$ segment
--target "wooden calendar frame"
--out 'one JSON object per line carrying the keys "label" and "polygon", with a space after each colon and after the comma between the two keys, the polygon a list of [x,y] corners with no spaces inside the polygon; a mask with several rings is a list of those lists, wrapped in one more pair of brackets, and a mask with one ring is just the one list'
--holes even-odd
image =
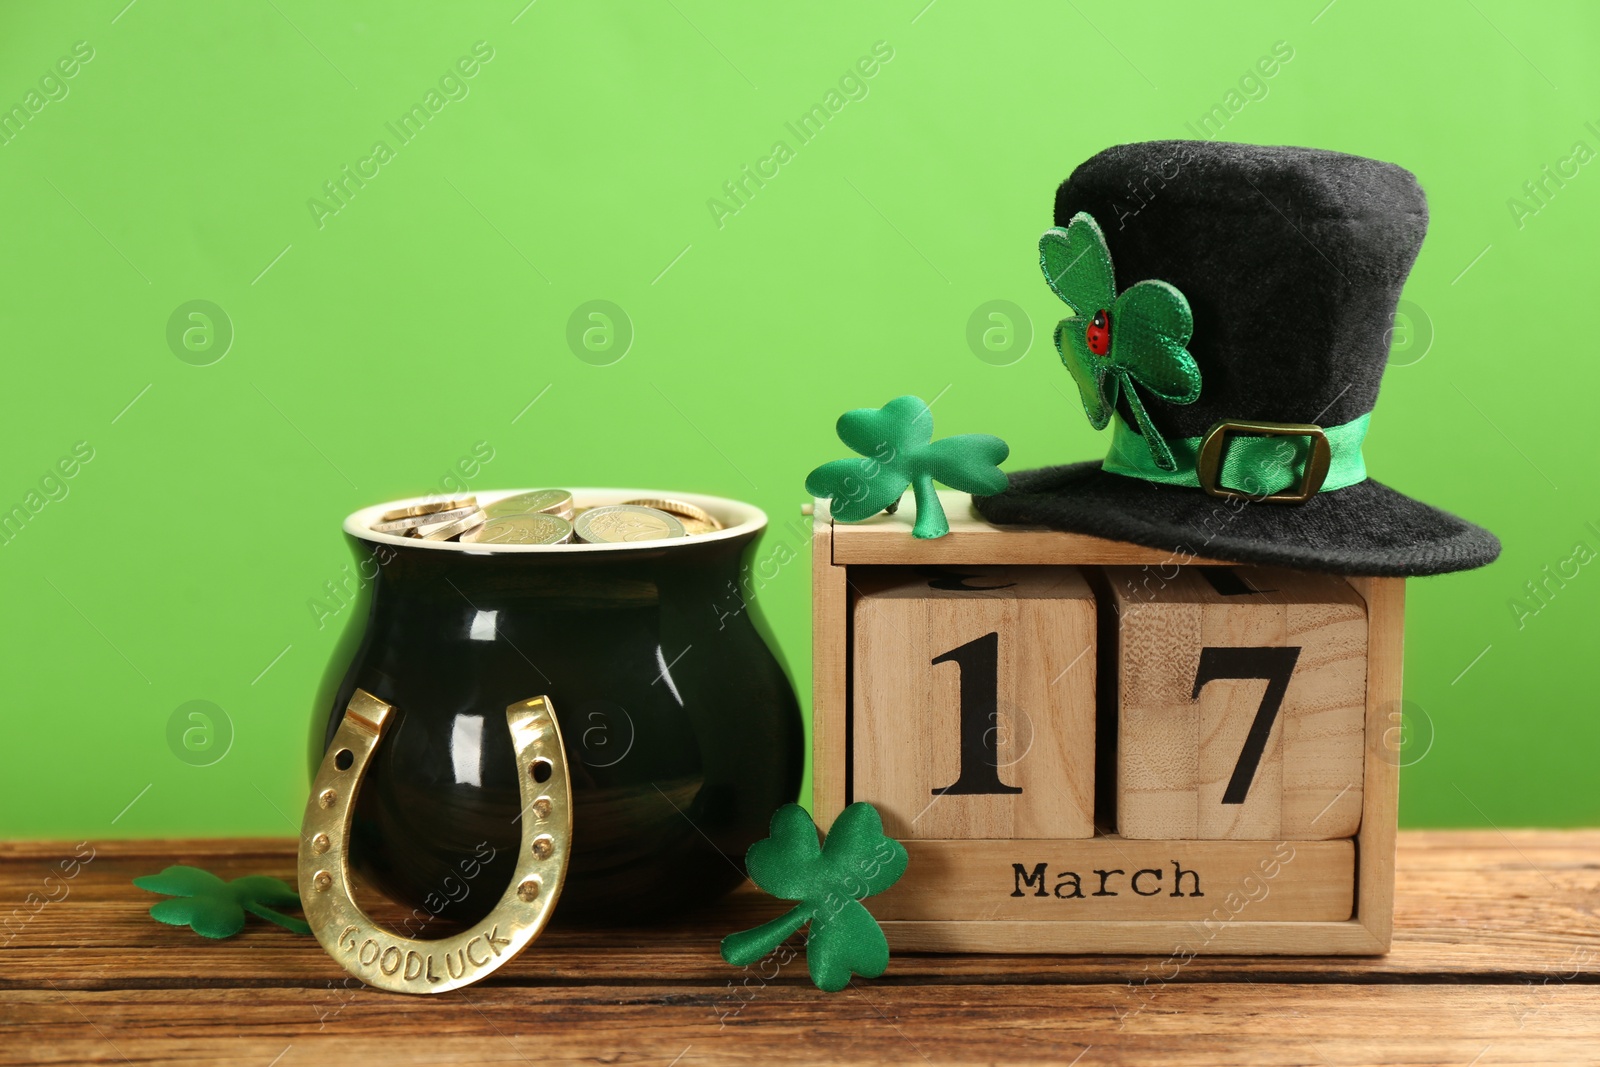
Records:
{"label": "wooden calendar frame", "polygon": [[[1010,919],[887,920],[881,923],[894,950],[1028,953],[1374,955],[1388,952],[1392,938],[1395,846],[1398,817],[1398,759],[1385,747],[1402,694],[1404,578],[1358,577],[1347,579],[1368,605],[1368,648],[1363,805],[1356,847],[1353,915],[1342,921],[1251,921],[1247,914],[1214,925],[1196,920]],[[909,534],[914,505],[908,496],[899,512],[857,524],[834,524],[824,499],[813,504],[813,816],[826,828],[848,803],[847,752],[851,723],[851,568],[896,566],[1115,565],[1232,564],[1083,535],[1033,528],[992,526],[975,515],[965,494],[940,492],[951,527],[945,538],[918,541]],[[1230,843],[1201,841],[1186,844],[1202,857],[1208,847]]]}

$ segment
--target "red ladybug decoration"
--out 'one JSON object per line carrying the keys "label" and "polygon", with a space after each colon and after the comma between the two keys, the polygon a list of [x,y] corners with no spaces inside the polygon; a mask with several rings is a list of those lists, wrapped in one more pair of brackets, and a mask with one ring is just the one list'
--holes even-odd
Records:
{"label": "red ladybug decoration", "polygon": [[1091,352],[1098,356],[1104,356],[1108,353],[1111,342],[1111,316],[1108,310],[1102,309],[1096,311],[1086,331],[1086,343]]}

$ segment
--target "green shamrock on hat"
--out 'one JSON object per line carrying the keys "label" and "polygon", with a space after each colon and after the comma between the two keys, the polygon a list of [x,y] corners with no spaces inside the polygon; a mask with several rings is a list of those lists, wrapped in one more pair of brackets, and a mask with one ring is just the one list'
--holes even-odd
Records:
{"label": "green shamrock on hat", "polygon": [[1058,324],[1054,339],[1063,362],[1075,378],[1091,426],[1103,430],[1117,407],[1119,397],[1125,398],[1155,463],[1165,471],[1177,469],[1171,451],[1149,417],[1139,395],[1139,387],[1170,403],[1188,404],[1200,397],[1200,371],[1186,348],[1194,327],[1187,299],[1173,285],[1157,280],[1141,280],[1117,295],[1110,252],[1100,227],[1088,213],[1078,212],[1066,228],[1051,228],[1040,237],[1040,262],[1048,285],[1075,313]]}

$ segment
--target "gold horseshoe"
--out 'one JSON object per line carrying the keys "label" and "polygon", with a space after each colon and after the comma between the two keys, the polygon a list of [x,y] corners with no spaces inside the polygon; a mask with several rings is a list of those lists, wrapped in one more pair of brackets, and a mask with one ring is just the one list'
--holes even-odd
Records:
{"label": "gold horseshoe", "polygon": [[347,850],[353,807],[368,763],[391,718],[394,708],[358,687],[316,774],[303,821],[298,860],[298,879],[305,917],[322,947],[351,974],[370,985],[389,991],[423,994],[443,992],[475,983],[509,961],[541,933],[555,906],[566,875],[571,836],[571,794],[560,733],[549,698],[541,696],[510,705],[505,712],[517,760],[522,802],[520,851],[510,885],[489,915],[470,929],[443,939],[408,939],[377,926],[354,901],[350,893]]}

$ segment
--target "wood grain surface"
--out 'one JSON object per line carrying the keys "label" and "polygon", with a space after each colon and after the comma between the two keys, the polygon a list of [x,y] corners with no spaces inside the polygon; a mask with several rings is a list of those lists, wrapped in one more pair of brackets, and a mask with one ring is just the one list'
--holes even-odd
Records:
{"label": "wood grain surface", "polygon": [[358,986],[309,939],[255,921],[236,939],[214,943],[147,917],[153,896],[131,887],[131,878],[179,861],[202,865],[228,878],[251,872],[293,877],[293,841],[0,843],[0,1064],[245,1064],[274,1067],[319,1063],[731,1064],[748,1063],[1328,1064],[1555,1064],[1600,1062],[1600,830],[1554,832],[1410,832],[1399,835],[1394,951],[1374,958],[1106,956],[896,955],[886,976],[830,996],[810,987],[800,955],[740,972],[717,957],[719,936],[775,916],[784,906],[749,889],[664,927],[583,928],[557,923],[523,955],[479,986],[429,999],[388,994]]}
{"label": "wood grain surface", "polygon": [[[950,533],[935,539],[919,539],[909,536],[916,516],[913,495],[907,491],[896,514],[881,514],[859,523],[840,523],[833,526],[830,563],[837,565],[880,564],[946,565],[1014,565],[1019,564],[1146,565],[1158,567],[1195,564],[1233,565],[1225,562],[1085,535],[1034,527],[1014,526],[996,527],[977,516],[968,494],[942,489],[938,494],[949,524]],[[830,522],[827,500],[814,501],[814,512],[819,522]]]}

